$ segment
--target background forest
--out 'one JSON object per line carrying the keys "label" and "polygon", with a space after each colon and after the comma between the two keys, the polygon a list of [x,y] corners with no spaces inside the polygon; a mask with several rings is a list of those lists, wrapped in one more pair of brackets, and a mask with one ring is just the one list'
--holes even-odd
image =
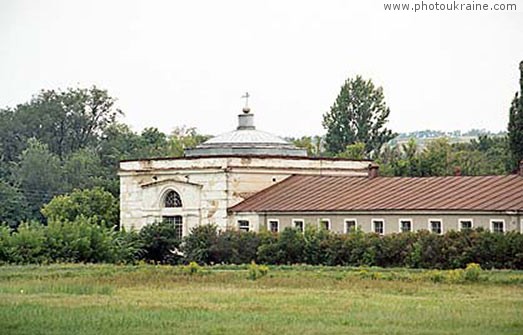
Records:
{"label": "background forest", "polygon": [[[116,106],[116,99],[105,90],[93,86],[89,88],[71,88],[64,90],[42,90],[28,102],[0,110],[0,221],[14,228],[24,221],[36,220],[44,223],[51,218],[64,218],[71,220],[82,215],[106,226],[117,226],[119,185],[117,173],[119,160],[158,157],[181,157],[186,148],[194,147],[210,137],[191,127],[176,127],[169,135],[154,128],[146,128],[138,134],[119,120],[123,114]],[[390,111],[386,105],[382,88],[358,76],[345,82],[336,100],[324,117],[323,125],[326,130],[325,136],[308,136],[286,139],[307,150],[309,155],[358,159],[371,159],[380,164],[381,176],[432,176],[505,174],[514,171],[523,155],[523,99],[519,91],[511,103],[508,133],[489,134],[476,131],[464,141],[448,136],[428,138],[435,131],[424,131],[412,134],[396,134],[385,127]],[[522,75],[521,91],[523,91],[523,64],[520,68]]]}

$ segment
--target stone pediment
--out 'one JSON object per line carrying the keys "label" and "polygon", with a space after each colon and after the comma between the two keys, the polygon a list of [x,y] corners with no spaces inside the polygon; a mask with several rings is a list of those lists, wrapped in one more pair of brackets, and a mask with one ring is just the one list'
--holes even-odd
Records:
{"label": "stone pediment", "polygon": [[189,186],[193,186],[201,188],[203,186],[200,184],[188,182],[187,181],[174,178],[167,178],[169,179],[165,179],[149,182],[141,183],[140,186],[141,188],[145,188],[161,186],[167,184],[175,184]]}

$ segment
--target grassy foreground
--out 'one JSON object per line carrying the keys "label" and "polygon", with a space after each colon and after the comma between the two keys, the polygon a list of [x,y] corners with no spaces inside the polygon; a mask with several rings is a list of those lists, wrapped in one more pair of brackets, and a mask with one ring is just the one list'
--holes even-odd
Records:
{"label": "grassy foreground", "polygon": [[249,280],[247,267],[218,267],[198,269],[191,276],[187,268],[149,265],[131,266],[97,265],[52,265],[48,266],[0,266],[0,334],[256,334],[515,334],[523,334],[523,272],[507,271],[483,271],[479,282],[454,282],[452,272],[428,272],[400,269],[391,270],[312,267],[287,267],[271,268],[265,277]]}

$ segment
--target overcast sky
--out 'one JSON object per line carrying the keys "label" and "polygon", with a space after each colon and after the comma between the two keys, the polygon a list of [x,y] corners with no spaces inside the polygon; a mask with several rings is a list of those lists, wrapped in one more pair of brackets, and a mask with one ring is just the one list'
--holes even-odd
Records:
{"label": "overcast sky", "polygon": [[[255,115],[257,127],[283,136],[323,134],[322,115],[332,105],[345,79],[360,74],[384,89],[386,100],[391,109],[389,128],[399,132],[426,129],[446,130],[480,128],[497,131],[506,129],[510,102],[519,87],[519,61],[523,60],[523,11],[513,12],[385,12],[382,5],[385,0],[371,1],[261,1],[242,0],[176,1],[50,1],[0,0],[0,107],[11,106],[27,101],[41,89],[46,89],[96,85],[109,91],[125,114],[122,120],[136,130],[151,126],[168,132],[178,125],[194,126],[205,134],[216,134],[236,128],[236,116],[244,105],[240,98],[246,90],[251,94],[250,104]],[[519,6],[523,8],[523,1],[514,0]]]}

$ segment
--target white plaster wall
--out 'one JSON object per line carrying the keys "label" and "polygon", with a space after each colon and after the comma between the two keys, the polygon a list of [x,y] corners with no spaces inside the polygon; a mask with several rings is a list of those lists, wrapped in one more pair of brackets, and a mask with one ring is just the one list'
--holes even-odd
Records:
{"label": "white plaster wall", "polygon": [[[163,215],[182,215],[184,219],[184,234],[188,233],[191,228],[201,224],[215,224],[221,229],[225,229],[232,224],[228,217],[227,209],[243,200],[250,195],[283,180],[293,174],[366,175],[369,161],[326,160],[299,158],[252,158],[230,157],[211,157],[209,158],[197,158],[126,161],[120,163],[120,194],[121,225],[126,229],[141,229],[144,225],[160,220]],[[162,209],[161,197],[167,189],[174,189],[180,194],[183,204],[181,209]]]}

